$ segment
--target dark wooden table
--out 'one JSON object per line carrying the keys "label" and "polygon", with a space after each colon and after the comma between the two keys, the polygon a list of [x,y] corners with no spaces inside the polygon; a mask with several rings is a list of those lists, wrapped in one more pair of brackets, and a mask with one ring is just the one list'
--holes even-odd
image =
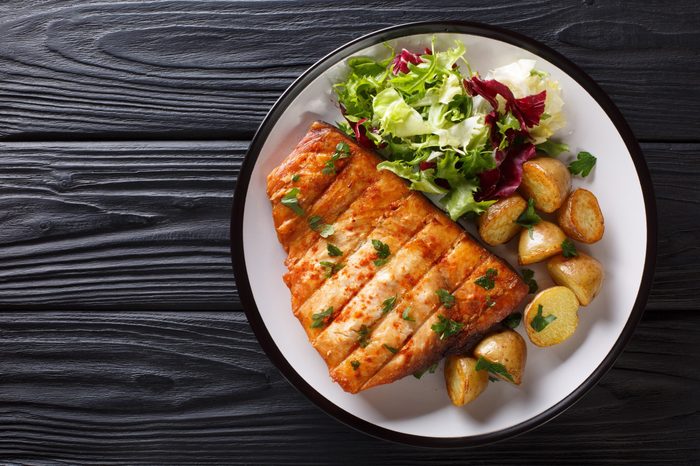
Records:
{"label": "dark wooden table", "polygon": [[[412,463],[531,464],[698,464],[700,428],[700,246],[700,4],[695,1],[513,1],[322,2],[7,0],[0,3],[0,310],[0,461],[23,463],[332,463],[406,465]],[[569,57],[600,83],[624,113],[640,141],[654,179],[660,220],[658,267],[646,314],[627,350],[600,383],[575,406],[545,426],[508,441],[478,449],[437,451],[386,443],[354,431],[321,413],[280,376],[258,345],[240,308],[229,259],[229,209],[238,170],[252,134],[279,94],[315,60],[349,40],[387,25],[430,19],[462,19],[501,25],[542,41]]]}

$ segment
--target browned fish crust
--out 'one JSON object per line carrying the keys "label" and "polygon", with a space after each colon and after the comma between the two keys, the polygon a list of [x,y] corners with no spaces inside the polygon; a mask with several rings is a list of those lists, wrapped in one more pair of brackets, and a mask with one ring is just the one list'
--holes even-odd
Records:
{"label": "browned fish crust", "polygon": [[[361,147],[333,126],[323,122],[314,122],[308,132],[288,157],[267,176],[267,192],[273,206],[273,219],[280,242],[288,254],[284,279],[292,294],[292,308],[314,346],[327,363],[331,376],[344,390],[353,393],[378,385],[389,383],[426,368],[447,354],[460,351],[515,310],[527,294],[528,288],[507,263],[489,252],[419,193],[412,192],[400,178],[390,172],[375,170],[381,159],[371,151]],[[442,319],[457,321],[463,328],[455,335],[443,338],[432,327]],[[284,196],[298,187],[297,202],[302,214],[281,202]],[[475,282],[488,272],[493,277],[494,287],[487,290]],[[443,304],[436,293],[439,288],[454,296],[454,305]],[[337,150],[339,143],[347,144],[349,154]],[[331,225],[333,231],[323,230],[318,225]]]}

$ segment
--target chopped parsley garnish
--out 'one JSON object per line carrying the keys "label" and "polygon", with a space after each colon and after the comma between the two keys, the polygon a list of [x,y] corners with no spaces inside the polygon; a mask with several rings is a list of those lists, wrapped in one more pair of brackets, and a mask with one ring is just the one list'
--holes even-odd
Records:
{"label": "chopped parsley garnish", "polygon": [[499,379],[490,375],[488,375],[488,380],[491,382],[498,382],[499,380]]}
{"label": "chopped parsley garnish", "polygon": [[326,326],[326,321],[327,317],[331,316],[333,312],[334,308],[331,306],[326,309],[318,313],[314,313],[312,316],[312,321],[311,328],[317,328]]}
{"label": "chopped parsley garnish", "polygon": [[299,205],[298,200],[298,196],[300,192],[300,188],[293,188],[283,196],[281,200],[281,204],[289,208],[296,214],[300,216],[304,216],[304,211]]}
{"label": "chopped parsley garnish", "polygon": [[575,257],[579,254],[578,253],[574,244],[569,238],[566,238],[562,243],[561,245],[562,249],[562,253],[565,258],[570,258]]}
{"label": "chopped parsley garnish", "polygon": [[569,168],[568,166],[570,172],[575,175],[579,175],[582,177],[588,176],[595,165],[597,160],[596,157],[589,153],[590,152],[579,152],[577,156],[577,160],[570,163]]}
{"label": "chopped parsley garnish", "polygon": [[388,298],[383,301],[381,310],[382,314],[383,315],[391,311],[395,307],[397,300],[397,295]]}
{"label": "chopped parsley garnish", "polygon": [[385,343],[384,345],[383,343],[383,347],[393,354],[396,354],[398,351],[399,350],[395,348]]}
{"label": "chopped parsley garnish", "polygon": [[414,322],[415,322],[415,319],[411,317],[409,313],[411,309],[411,307],[409,306],[403,311],[402,316],[403,320]]}
{"label": "chopped parsley garnish", "polygon": [[296,182],[299,181],[300,177],[300,175],[298,174],[293,174],[291,178],[292,182]]}
{"label": "chopped parsley garnish", "polygon": [[533,227],[539,223],[542,219],[536,212],[534,206],[534,199],[529,198],[527,207],[525,211],[516,219],[516,224],[524,227],[528,229],[531,239],[533,236]]}
{"label": "chopped parsley garnish", "polygon": [[491,308],[491,307],[495,306],[496,302],[493,300],[491,295],[488,295],[487,298],[486,303],[485,303],[487,308]]}
{"label": "chopped parsley garnish", "polygon": [[520,313],[515,313],[510,315],[505,319],[503,320],[503,324],[512,329],[514,329],[519,326],[520,323],[522,319],[522,314]]}
{"label": "chopped parsley garnish", "polygon": [[492,374],[497,375],[504,377],[510,381],[514,383],[514,380],[510,373],[506,370],[505,366],[499,363],[492,362],[480,356],[474,369],[478,371],[485,370]]}
{"label": "chopped parsley garnish", "polygon": [[328,242],[327,247],[327,251],[330,257],[338,257],[343,255],[343,251],[341,250],[336,246]]}
{"label": "chopped parsley garnish", "polygon": [[374,248],[377,252],[377,259],[373,261],[374,265],[378,267],[382,266],[388,262],[388,258],[391,254],[389,246],[381,241],[380,240],[372,239],[372,244]]}
{"label": "chopped parsley garnish", "polygon": [[354,331],[358,334],[357,341],[360,346],[364,348],[365,347],[369,344],[370,339],[369,338],[370,331],[368,327],[367,326],[363,324],[360,328],[361,329]]}
{"label": "chopped parsley garnish", "polygon": [[444,307],[449,309],[454,306],[455,302],[455,296],[450,293],[446,290],[441,288],[436,291],[441,303]]}
{"label": "chopped parsley garnish", "polygon": [[485,275],[480,277],[473,282],[486,290],[492,290],[496,284],[494,279],[497,275],[497,270],[492,268],[486,269]]}
{"label": "chopped parsley garnish", "polygon": [[533,294],[538,291],[538,284],[534,277],[535,273],[532,269],[523,268],[521,270],[523,279],[529,288],[528,293]]}
{"label": "chopped parsley garnish", "polygon": [[356,360],[352,360],[350,363],[353,369],[354,370],[356,371],[360,366],[361,363],[360,362]]}
{"label": "chopped parsley garnish", "polygon": [[344,263],[336,263],[329,261],[320,261],[319,263],[325,270],[325,278],[329,278],[344,267]]}
{"label": "chopped parsley garnish", "polygon": [[336,174],[335,161],[346,158],[350,157],[350,149],[347,143],[343,142],[339,142],[336,146],[335,150],[330,159],[326,162],[321,172],[325,175],[332,175]]}
{"label": "chopped parsley garnish", "polygon": [[536,149],[550,156],[556,157],[557,156],[564,152],[567,152],[569,149],[568,145],[554,141],[550,139],[540,144],[536,144]]}
{"label": "chopped parsley garnish", "polygon": [[552,314],[545,316],[542,315],[543,307],[542,305],[538,305],[537,313],[530,323],[531,327],[538,333],[545,329],[550,323],[556,320],[556,316]]}
{"label": "chopped parsley garnish", "polygon": [[439,322],[437,322],[431,326],[431,329],[440,336],[440,341],[459,333],[463,327],[464,324],[453,320],[446,317],[442,315],[438,315]]}
{"label": "chopped parsley garnish", "polygon": [[416,379],[420,379],[426,372],[432,373],[431,374],[435,372],[438,366],[439,362],[435,362],[427,368],[421,371],[416,371],[413,375]]}
{"label": "chopped parsley garnish", "polygon": [[314,231],[318,232],[322,238],[326,238],[334,234],[334,226],[330,225],[324,223],[322,217],[316,215],[309,218],[308,221],[309,227]]}

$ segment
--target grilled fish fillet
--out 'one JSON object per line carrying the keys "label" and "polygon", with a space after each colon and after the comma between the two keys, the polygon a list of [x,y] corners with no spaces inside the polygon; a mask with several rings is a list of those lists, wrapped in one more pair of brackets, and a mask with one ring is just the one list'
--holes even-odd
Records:
{"label": "grilled fish fillet", "polygon": [[[354,393],[379,385],[389,383],[428,367],[448,354],[462,351],[515,310],[527,294],[527,286],[506,263],[483,248],[455,223],[420,194],[409,190],[402,180],[390,172],[375,170],[381,160],[372,152],[359,146],[334,127],[322,122],[315,122],[291,154],[267,176],[267,192],[272,204],[273,218],[279,241],[287,253],[285,281],[291,292],[293,310],[313,345],[328,365],[330,375],[344,390]],[[455,332],[441,332],[441,324],[452,321],[462,328]],[[493,278],[493,287],[484,288],[475,282],[486,275]],[[440,298],[438,290],[449,299]]]}

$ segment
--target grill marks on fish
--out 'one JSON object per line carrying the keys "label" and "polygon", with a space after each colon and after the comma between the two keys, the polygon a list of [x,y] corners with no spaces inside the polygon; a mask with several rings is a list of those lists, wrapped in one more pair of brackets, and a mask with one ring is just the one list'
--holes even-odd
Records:
{"label": "grill marks on fish", "polygon": [[[420,194],[409,191],[404,182],[390,172],[376,170],[377,156],[356,144],[330,125],[316,122],[295,149],[268,177],[268,191],[273,207],[273,217],[280,241],[289,254],[285,263],[289,267],[284,279],[292,294],[292,308],[314,346],[327,363],[331,377],[347,391],[353,393],[378,385],[388,383],[425,368],[448,353],[460,350],[478,334],[486,331],[513,311],[527,294],[527,286],[504,262],[484,249]],[[465,325],[459,334],[442,340],[432,328],[441,315]],[[306,213],[302,218],[279,202],[292,187],[300,188],[299,203]],[[335,160],[335,174],[322,174],[339,141],[348,144],[352,156]],[[316,214],[335,229],[333,235],[325,239],[309,228],[308,218]],[[485,290],[473,282],[490,268],[497,270],[495,289]],[[374,264],[378,256],[372,240],[379,240],[391,250],[385,264]],[[443,288],[455,296],[455,305],[446,309],[435,292]],[[344,266],[329,276],[320,261],[329,261]],[[396,299],[394,308],[382,312],[382,303],[394,295]],[[342,256],[330,257],[327,250],[329,242],[342,251]],[[324,320],[318,321],[318,315],[323,311]],[[300,176],[292,181],[294,173]]]}

